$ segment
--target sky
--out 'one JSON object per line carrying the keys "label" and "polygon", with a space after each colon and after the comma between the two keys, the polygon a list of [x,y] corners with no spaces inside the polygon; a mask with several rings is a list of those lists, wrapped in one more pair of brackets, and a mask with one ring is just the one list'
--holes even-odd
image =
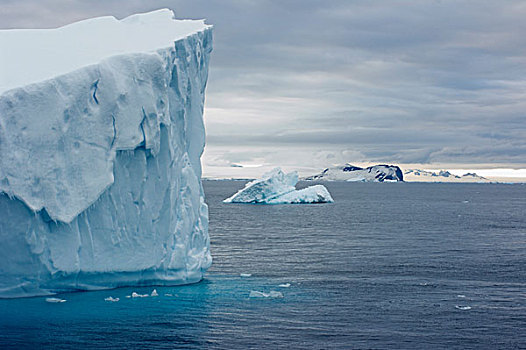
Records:
{"label": "sky", "polygon": [[48,28],[95,16],[112,15],[121,18],[132,14],[166,7],[174,10],[178,18],[204,18],[214,26],[214,50],[212,54],[205,110],[207,145],[203,159],[204,175],[217,176],[249,169],[254,172],[276,166],[311,173],[335,164],[350,163],[362,165],[386,163],[431,169],[445,168],[472,169],[526,169],[526,2],[505,0],[419,0],[407,1],[389,0],[367,1],[337,0],[332,1],[286,0],[214,0],[206,1],[148,0],[0,0],[0,28]]}

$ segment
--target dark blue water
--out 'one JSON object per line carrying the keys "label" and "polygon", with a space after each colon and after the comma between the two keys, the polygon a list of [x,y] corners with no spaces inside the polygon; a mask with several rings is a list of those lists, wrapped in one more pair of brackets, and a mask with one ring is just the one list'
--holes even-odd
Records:
{"label": "dark blue water", "polygon": [[[126,288],[109,291],[63,294],[67,303],[47,304],[43,298],[0,300],[0,348],[222,349],[349,349],[353,348],[402,349],[497,349],[526,348],[526,185],[453,184],[397,184],[327,183],[336,203],[323,205],[284,205],[274,206],[222,204],[222,200],[244,185],[238,181],[204,181],[210,211],[210,232],[214,264],[203,282],[191,286],[156,288],[161,296],[154,298],[126,299],[132,291],[150,293],[153,288]],[[248,298],[251,290],[264,292],[281,291],[284,298]],[[105,302],[104,298],[110,296],[122,298],[118,303]],[[253,277],[241,278],[239,273],[251,273]],[[289,288],[278,287],[284,283],[291,283]]]}

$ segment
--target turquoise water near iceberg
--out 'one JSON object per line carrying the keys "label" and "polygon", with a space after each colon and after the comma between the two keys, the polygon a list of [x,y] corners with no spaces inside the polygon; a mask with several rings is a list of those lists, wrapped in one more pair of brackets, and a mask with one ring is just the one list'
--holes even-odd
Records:
{"label": "turquoise water near iceberg", "polygon": [[[244,185],[242,181],[204,181],[210,212],[210,235],[214,262],[204,281],[190,286],[125,288],[104,291],[62,294],[56,297],[68,300],[63,303],[49,303],[43,298],[0,300],[0,348],[105,349],[338,349],[363,348],[390,349],[394,348],[417,349],[524,348],[526,342],[526,186],[486,184],[414,184],[326,183],[335,200],[333,204],[311,205],[246,205],[225,204],[221,202]],[[250,291],[280,291],[284,298],[249,298]],[[132,293],[149,294],[157,289],[158,297],[125,298]],[[119,302],[104,301],[109,296],[121,298]],[[289,282],[291,287],[279,287]]]}

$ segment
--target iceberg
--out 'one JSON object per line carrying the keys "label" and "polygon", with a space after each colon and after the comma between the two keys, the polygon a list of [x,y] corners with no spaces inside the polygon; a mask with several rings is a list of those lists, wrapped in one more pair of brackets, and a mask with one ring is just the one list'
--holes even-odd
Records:
{"label": "iceberg", "polygon": [[242,203],[265,204],[295,204],[318,203],[332,203],[333,199],[327,189],[322,185],[311,186],[297,191],[295,187],[298,181],[298,176],[297,172],[293,172],[286,174],[279,168],[276,168],[271,171],[263,175],[261,179],[255,180],[246,184],[245,187],[232,196],[222,201],[225,203]]}
{"label": "iceberg", "polygon": [[66,291],[99,289],[139,285],[171,285],[198,282],[211,263],[208,230],[208,211],[201,182],[201,158],[205,138],[203,112],[210,54],[212,50],[212,28],[201,20],[175,20],[172,11],[164,9],[119,20],[113,17],[93,18],[55,29],[33,30],[1,30],[0,36],[0,298],[45,295]]}

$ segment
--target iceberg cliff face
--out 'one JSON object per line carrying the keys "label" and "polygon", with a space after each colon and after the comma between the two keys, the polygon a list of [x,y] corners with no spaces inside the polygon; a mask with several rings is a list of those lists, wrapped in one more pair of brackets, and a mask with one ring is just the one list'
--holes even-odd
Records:
{"label": "iceberg cliff face", "polygon": [[280,168],[276,168],[271,171],[263,175],[261,179],[255,180],[246,184],[245,187],[232,196],[224,200],[225,203],[241,203],[264,204],[297,204],[320,203],[332,203],[333,199],[328,191],[324,186],[320,185],[311,186],[297,191],[295,187],[298,181],[298,176],[297,172],[293,172],[286,174],[282,172]]}
{"label": "iceberg cliff face", "polygon": [[[98,18],[51,30],[0,31],[0,76],[3,83],[0,87],[0,244],[0,297],[41,295],[61,291],[104,288],[141,284],[179,284],[199,281],[211,262],[208,232],[208,215],[200,180],[201,174],[200,157],[204,147],[204,126],[202,116],[212,38],[211,28],[200,21],[176,21],[169,9],[133,16],[120,21],[110,17]],[[52,55],[30,69],[43,80],[33,81],[31,76],[11,74],[7,62],[16,68],[17,61],[8,56],[20,46],[31,46],[33,41],[38,46],[44,42]],[[103,32],[103,45],[94,39],[78,37]],[[84,40],[79,52],[71,53],[69,48]],[[75,63],[62,63],[61,52]],[[56,56],[58,62],[46,62]]]}

